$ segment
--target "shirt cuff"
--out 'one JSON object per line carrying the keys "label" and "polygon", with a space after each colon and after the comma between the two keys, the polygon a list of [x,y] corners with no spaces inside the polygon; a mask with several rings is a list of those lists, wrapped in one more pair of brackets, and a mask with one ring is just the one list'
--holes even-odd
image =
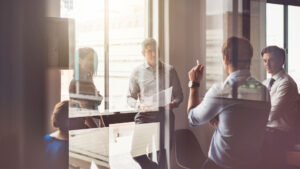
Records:
{"label": "shirt cuff", "polygon": [[195,108],[190,109],[190,110],[188,114],[188,116],[189,126],[193,128],[197,127],[197,125],[193,123],[193,109]]}

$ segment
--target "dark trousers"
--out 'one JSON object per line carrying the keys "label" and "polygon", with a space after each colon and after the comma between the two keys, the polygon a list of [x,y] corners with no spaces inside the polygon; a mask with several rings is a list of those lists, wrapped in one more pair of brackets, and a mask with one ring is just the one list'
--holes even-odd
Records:
{"label": "dark trousers", "polygon": [[286,152],[290,146],[294,143],[294,139],[292,134],[290,133],[281,131],[276,129],[270,128],[267,127],[265,132],[264,141],[262,149],[262,153],[263,157],[262,158],[262,166],[267,169],[279,169],[286,168]]}
{"label": "dark trousers", "polygon": [[203,164],[201,169],[224,169],[224,168],[217,166],[213,161],[208,158],[207,159]]}
{"label": "dark trousers", "polygon": [[169,123],[170,121],[169,129],[170,145],[170,149],[172,148],[174,129],[174,124],[175,118],[174,113],[170,110],[166,112],[164,108],[159,108],[159,110],[155,112],[140,112],[135,116],[135,120],[136,124],[159,122],[160,124],[160,149],[158,153],[158,160],[157,158],[158,163],[153,162],[150,157],[146,155],[138,156],[139,157],[134,157],[134,160],[140,165],[142,169],[157,169],[155,168],[163,169],[167,168],[167,162],[165,146],[165,126],[166,116],[169,116]]}
{"label": "dark trousers", "polygon": [[[203,164],[201,169],[227,169],[222,167],[221,167],[216,164],[211,160],[208,158]],[[229,168],[232,169],[267,169],[262,167],[258,164],[254,164],[250,166],[246,166],[234,168]]]}

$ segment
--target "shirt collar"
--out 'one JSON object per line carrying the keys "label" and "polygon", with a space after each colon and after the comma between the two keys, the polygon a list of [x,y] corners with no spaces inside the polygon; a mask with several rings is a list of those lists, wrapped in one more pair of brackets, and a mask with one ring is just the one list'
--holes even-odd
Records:
{"label": "shirt collar", "polygon": [[242,70],[238,70],[233,72],[228,76],[224,82],[224,84],[228,84],[226,83],[232,84],[237,81],[240,81],[249,77],[250,75],[251,77],[250,70],[248,69],[240,69]]}
{"label": "shirt collar", "polygon": [[144,62],[144,63],[145,68],[148,69],[146,68],[151,68],[151,67],[148,63],[146,59]]}
{"label": "shirt collar", "polygon": [[271,77],[272,79],[276,80],[283,76],[283,75],[285,72],[285,70],[283,69],[278,72],[278,73]]}
{"label": "shirt collar", "polygon": [[[144,62],[144,66],[147,70],[149,68],[156,69],[157,65],[154,67],[150,66],[147,61],[146,59]],[[158,64],[161,68],[162,64],[162,63],[159,59]]]}

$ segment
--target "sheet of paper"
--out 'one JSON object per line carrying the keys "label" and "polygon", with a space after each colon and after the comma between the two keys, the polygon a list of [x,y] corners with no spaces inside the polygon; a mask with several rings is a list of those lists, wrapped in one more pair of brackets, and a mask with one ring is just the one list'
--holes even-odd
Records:
{"label": "sheet of paper", "polygon": [[133,135],[132,140],[131,155],[134,157],[146,154],[153,153],[154,153],[159,150],[159,125],[161,125],[157,122],[157,123],[137,124],[135,126]]}
{"label": "sheet of paper", "polygon": [[172,87],[168,88],[164,90],[160,91],[160,92],[148,97],[145,97],[143,103],[143,104],[154,107],[162,107],[168,105],[170,102],[171,104],[172,91]]}
{"label": "sheet of paper", "polygon": [[69,151],[73,153],[78,153],[76,154],[84,155],[90,158],[92,158],[99,159],[108,164],[109,158],[109,149],[108,145],[109,141],[108,136],[109,138],[109,132],[108,134],[109,129],[107,127],[105,128],[85,129],[69,131]]}

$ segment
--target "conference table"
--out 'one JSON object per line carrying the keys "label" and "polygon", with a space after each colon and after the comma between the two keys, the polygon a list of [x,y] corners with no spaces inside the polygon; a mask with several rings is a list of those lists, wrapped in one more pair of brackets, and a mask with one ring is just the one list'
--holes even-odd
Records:
{"label": "conference table", "polygon": [[73,130],[69,132],[69,160],[70,168],[90,169],[104,169],[108,168],[125,169],[139,169],[140,167],[133,159],[133,157],[139,156],[144,154],[153,153],[153,159],[156,160],[156,153],[159,149],[159,123],[154,123],[136,124],[133,122],[128,123],[122,123],[110,125],[109,127],[88,129]]}

